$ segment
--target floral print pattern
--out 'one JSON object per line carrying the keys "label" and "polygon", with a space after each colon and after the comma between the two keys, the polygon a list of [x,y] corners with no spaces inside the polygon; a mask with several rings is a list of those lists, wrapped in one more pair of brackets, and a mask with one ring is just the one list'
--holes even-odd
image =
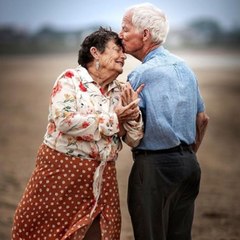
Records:
{"label": "floral print pattern", "polygon": [[[85,68],[78,66],[77,68],[67,70],[59,76],[54,85],[51,95],[47,130],[44,139],[44,143],[50,147],[60,152],[76,156],[87,159],[103,161],[116,160],[118,152],[122,147],[121,139],[118,137],[119,127],[118,119],[114,109],[118,103],[120,95],[122,83],[117,80],[113,81],[108,87],[108,92],[104,95],[99,87],[95,83]],[[124,139],[126,143],[132,146],[138,144],[143,135],[143,125],[142,120],[138,122],[132,121],[123,125],[128,132]]]}

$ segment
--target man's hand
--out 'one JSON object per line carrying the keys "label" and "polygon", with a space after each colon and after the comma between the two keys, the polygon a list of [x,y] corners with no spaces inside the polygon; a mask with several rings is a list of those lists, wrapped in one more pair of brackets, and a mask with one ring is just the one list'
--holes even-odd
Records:
{"label": "man's hand", "polygon": [[123,88],[122,91],[121,95],[123,106],[127,105],[134,101],[134,100],[138,99],[139,95],[138,97],[139,93],[143,90],[144,86],[144,84],[140,85],[136,91],[135,92],[128,81]]}

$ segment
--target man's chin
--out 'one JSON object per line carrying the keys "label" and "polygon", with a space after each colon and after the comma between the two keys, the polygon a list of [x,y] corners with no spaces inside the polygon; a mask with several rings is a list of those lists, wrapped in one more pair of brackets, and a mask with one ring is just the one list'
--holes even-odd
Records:
{"label": "man's chin", "polygon": [[129,54],[129,52],[127,48],[124,48],[124,53]]}
{"label": "man's chin", "polygon": [[129,54],[129,52],[125,44],[123,44],[123,47],[124,53]]}

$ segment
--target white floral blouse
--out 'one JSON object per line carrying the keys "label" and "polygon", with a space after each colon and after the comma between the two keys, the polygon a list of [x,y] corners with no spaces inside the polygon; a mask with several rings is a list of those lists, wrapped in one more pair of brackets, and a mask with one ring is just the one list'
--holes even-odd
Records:
{"label": "white floral blouse", "polygon": [[[121,86],[125,83],[121,83],[115,79],[108,87],[108,92],[104,95],[99,87],[95,83],[85,68],[78,66],[77,68],[64,71],[58,78],[55,83],[52,91],[50,104],[47,131],[44,137],[44,143],[57,151],[87,159],[103,161],[116,160],[118,153],[122,149],[122,144],[118,135],[119,129],[119,124],[117,116],[114,109],[118,102],[121,90]],[[139,122],[131,121],[124,124],[124,128],[128,131],[124,139],[127,144],[131,146],[136,146],[139,142],[143,135],[143,123],[141,118]]]}

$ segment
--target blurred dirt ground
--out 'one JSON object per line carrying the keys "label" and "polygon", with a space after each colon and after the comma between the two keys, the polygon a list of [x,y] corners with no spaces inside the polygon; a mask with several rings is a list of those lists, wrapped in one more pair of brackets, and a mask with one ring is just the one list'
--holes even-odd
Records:
{"label": "blurred dirt ground", "polygon": [[[201,191],[197,200],[193,230],[193,240],[240,240],[240,190],[239,186],[240,174],[240,110],[239,106],[240,98],[240,54],[235,52],[212,51],[208,52],[195,52],[179,51],[179,55],[186,59],[197,75],[202,94],[205,100],[210,120],[208,131],[204,142],[199,151],[198,156],[202,169]],[[67,68],[71,68],[77,65],[77,55],[70,54],[56,55],[20,56],[0,56],[0,63],[0,161],[0,240],[9,240],[14,211],[34,167],[36,153],[46,129],[49,96],[53,83],[58,75]],[[126,145],[120,154],[117,165],[122,212],[122,235],[121,240],[134,240],[126,203],[127,183],[129,173],[132,163],[130,149]],[[127,73],[140,62],[128,57],[124,73],[118,78],[125,80]]]}

